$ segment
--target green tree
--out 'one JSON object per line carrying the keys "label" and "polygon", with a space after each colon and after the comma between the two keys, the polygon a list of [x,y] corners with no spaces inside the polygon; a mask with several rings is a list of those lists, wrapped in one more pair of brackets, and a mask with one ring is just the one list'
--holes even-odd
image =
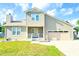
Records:
{"label": "green tree", "polygon": [[2,31],[1,22],[0,24],[0,33]]}
{"label": "green tree", "polygon": [[79,21],[78,19],[76,23],[78,26],[74,27],[74,30],[76,30],[76,34],[78,34],[79,30]]}
{"label": "green tree", "polygon": [[78,34],[79,28],[78,26],[73,29],[75,29],[77,34]]}
{"label": "green tree", "polygon": [[0,27],[0,33],[2,31],[2,27]]}
{"label": "green tree", "polygon": [[79,31],[79,20],[77,20],[76,23],[78,26],[77,25],[74,29],[78,31]]}
{"label": "green tree", "polygon": [[5,32],[5,27],[1,25],[1,22],[0,24],[0,32],[4,32],[3,33]]}
{"label": "green tree", "polygon": [[5,28],[6,27],[2,26],[2,30],[0,30],[4,33],[5,32]]}
{"label": "green tree", "polygon": [[76,24],[79,25],[79,20],[77,20]]}

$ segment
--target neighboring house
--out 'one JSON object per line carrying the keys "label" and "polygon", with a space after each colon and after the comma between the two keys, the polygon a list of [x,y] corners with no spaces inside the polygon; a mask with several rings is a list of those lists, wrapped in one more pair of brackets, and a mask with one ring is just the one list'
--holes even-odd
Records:
{"label": "neighboring house", "polygon": [[13,40],[25,41],[23,40],[28,41],[42,41],[57,40],[73,40],[73,27],[67,22],[62,21],[55,18],[45,13],[39,9],[37,8],[33,8],[25,11],[26,15],[26,19],[21,21],[13,21],[12,18],[11,14],[7,15],[6,18],[6,24],[4,25],[6,29],[5,30],[5,36],[8,40],[9,37],[12,41]]}

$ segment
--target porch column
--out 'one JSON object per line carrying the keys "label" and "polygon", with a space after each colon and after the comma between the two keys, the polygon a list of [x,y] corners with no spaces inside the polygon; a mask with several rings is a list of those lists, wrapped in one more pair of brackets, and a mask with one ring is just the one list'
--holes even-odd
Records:
{"label": "porch column", "polygon": [[45,31],[45,27],[43,27],[43,40],[46,40]]}
{"label": "porch column", "polygon": [[7,38],[7,29],[5,28],[4,38]]}
{"label": "porch column", "polygon": [[26,27],[26,40],[28,40],[28,27]]}

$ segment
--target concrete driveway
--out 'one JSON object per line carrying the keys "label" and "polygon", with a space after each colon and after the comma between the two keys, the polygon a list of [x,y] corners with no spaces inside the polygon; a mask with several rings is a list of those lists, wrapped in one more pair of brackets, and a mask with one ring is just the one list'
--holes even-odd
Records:
{"label": "concrete driveway", "polygon": [[62,52],[67,56],[79,56],[79,40],[74,40],[72,41],[58,41],[46,42],[40,42],[40,44],[50,45],[54,45]]}
{"label": "concrete driveway", "polygon": [[54,42],[54,45],[67,56],[79,56],[79,40],[75,40],[73,41],[64,41]]}

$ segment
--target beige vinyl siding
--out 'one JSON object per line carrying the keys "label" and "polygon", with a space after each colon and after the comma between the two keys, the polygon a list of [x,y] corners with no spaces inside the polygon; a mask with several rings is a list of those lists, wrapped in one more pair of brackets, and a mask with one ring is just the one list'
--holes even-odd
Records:
{"label": "beige vinyl siding", "polygon": [[6,31],[7,29],[7,38],[11,38],[13,40],[26,40],[26,36],[27,38],[26,33],[26,27],[21,27],[21,31],[20,35],[13,35],[12,32],[12,27],[7,27]]}
{"label": "beige vinyl siding", "polygon": [[[58,22],[57,20],[57,24],[61,24],[63,26],[60,27],[62,31],[68,31],[68,35],[66,35],[70,37],[65,40],[69,39],[72,40],[73,40],[73,27],[61,22]],[[55,26],[58,27],[60,26]],[[64,38],[64,35],[63,36]]]}
{"label": "beige vinyl siding", "polygon": [[47,15],[45,15],[45,26],[46,30],[56,30],[56,23],[55,19]]}
{"label": "beige vinyl siding", "polygon": [[45,14],[45,28],[44,26],[45,30],[45,37],[47,41],[48,39],[48,33],[49,29],[51,32],[52,30],[56,30],[56,23],[55,19]]}
{"label": "beige vinyl siding", "polygon": [[26,20],[24,20],[20,22],[12,22],[8,23],[8,22],[3,26],[26,26]]}
{"label": "beige vinyl siding", "polygon": [[[67,24],[56,19],[47,15],[45,15],[45,25],[46,31],[45,29],[46,33],[47,38],[46,36],[47,40],[49,38],[53,39],[52,38],[55,40],[59,39],[62,40],[73,40],[73,27]],[[54,32],[52,33],[48,33],[48,31],[65,31],[69,31],[67,33],[65,32],[61,33],[63,32],[60,33],[56,33]]]}
{"label": "beige vinyl siding", "polygon": [[44,26],[44,14],[41,13],[40,15],[38,12],[39,18],[39,20],[37,21],[32,20],[32,19],[31,15],[27,15],[27,26],[34,26],[32,27],[36,26],[37,27]]}

